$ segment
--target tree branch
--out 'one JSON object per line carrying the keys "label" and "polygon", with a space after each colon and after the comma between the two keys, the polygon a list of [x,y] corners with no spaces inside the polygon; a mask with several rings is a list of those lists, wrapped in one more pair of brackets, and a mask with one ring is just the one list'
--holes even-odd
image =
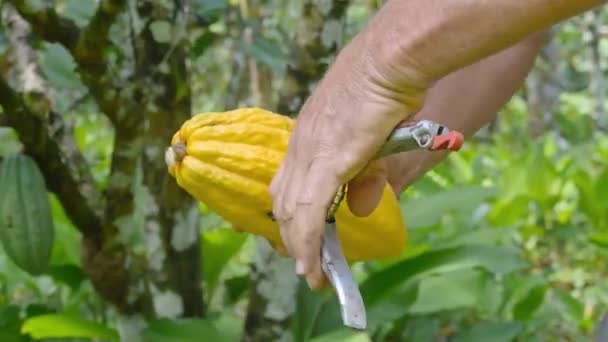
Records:
{"label": "tree branch", "polygon": [[90,235],[100,232],[101,214],[95,210],[101,207],[101,194],[97,191],[92,176],[84,158],[78,149],[72,133],[62,120],[61,116],[52,110],[51,102],[47,95],[46,85],[39,72],[35,53],[27,43],[29,27],[13,8],[7,6],[3,10],[3,21],[9,28],[9,39],[13,53],[14,64],[13,83],[19,85],[19,90],[14,90],[4,78],[0,78],[0,103],[3,108],[2,120],[4,124],[15,129],[28,154],[34,158],[43,172],[49,190],[55,193],[64,207],[68,216],[84,235]]}
{"label": "tree branch", "polygon": [[[118,120],[119,104],[119,92],[107,72],[107,63],[104,58],[104,52],[109,43],[107,38],[110,27],[126,4],[126,0],[101,0],[95,13],[87,27],[81,30],[70,20],[59,17],[53,8],[45,6],[43,9],[31,8],[26,0],[8,0],[18,11],[21,16],[29,22],[37,35],[46,40],[60,43],[70,51],[77,65],[77,70],[81,74],[83,81],[94,95],[97,103],[101,109],[116,126]],[[115,96],[106,97],[108,89],[112,89],[116,92]]]}
{"label": "tree branch", "polygon": [[2,123],[15,129],[28,154],[34,158],[42,170],[49,190],[56,194],[65,209],[68,216],[79,230],[85,235],[92,235],[99,232],[101,223],[101,215],[96,209],[101,207],[101,196],[96,188],[91,174],[84,158],[79,152],[72,134],[67,128],[60,115],[51,111],[48,119],[41,117],[30,110],[2,77],[0,81],[0,103],[3,107],[4,111]]}
{"label": "tree branch", "polygon": [[70,49],[75,46],[78,40],[79,30],[77,26],[71,21],[67,19],[59,17],[53,8],[47,7],[39,10],[30,7],[30,3],[25,0],[9,0],[8,2],[14,6],[23,18],[27,20],[32,26],[37,35],[48,41],[60,43]]}
{"label": "tree branch", "polygon": [[120,96],[121,90],[107,72],[108,65],[104,57],[104,51],[109,43],[107,38],[110,27],[126,4],[126,0],[100,0],[97,10],[86,27],[80,30],[68,20],[60,18],[52,8],[35,9],[29,8],[26,2],[22,0],[10,0],[16,7],[20,15],[30,22],[35,33],[43,38],[63,44],[71,53],[77,65],[77,70],[101,110],[110,120],[115,128],[115,145],[112,157],[111,173],[106,191],[109,204],[105,214],[104,234],[112,235],[117,229],[113,222],[118,218],[132,212],[133,206],[133,196],[130,179],[135,173],[135,142],[140,125],[138,115],[127,115],[127,109],[136,107],[132,99],[126,101]]}

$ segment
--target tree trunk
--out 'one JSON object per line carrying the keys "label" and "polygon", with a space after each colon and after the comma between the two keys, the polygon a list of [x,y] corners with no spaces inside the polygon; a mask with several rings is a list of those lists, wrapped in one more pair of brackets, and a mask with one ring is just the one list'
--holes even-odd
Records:
{"label": "tree trunk", "polygon": [[[27,89],[18,86],[20,82],[0,81],[0,101],[5,111],[7,124],[16,130],[28,154],[33,156],[43,171],[49,190],[56,194],[72,222],[82,233],[82,268],[101,296],[116,307],[125,316],[142,316],[147,319],[203,316],[204,312],[201,277],[198,203],[179,187],[168,173],[164,160],[164,152],[180,125],[191,116],[191,99],[187,65],[189,50],[186,34],[188,6],[184,1],[164,2],[142,0],[132,7],[122,0],[101,0],[95,13],[86,27],[80,29],[68,20],[57,16],[54,8],[45,5],[33,7],[27,2],[15,1],[11,30],[15,33],[26,32],[12,44],[19,58],[31,49],[27,38],[28,30],[46,40],[60,43],[73,55],[78,73],[103,114],[107,116],[114,128],[114,144],[110,173],[104,191],[99,191],[67,125],[52,104],[52,96],[42,87]],[[110,71],[107,49],[112,43],[109,36],[110,28],[116,21],[123,24],[131,22],[131,46],[114,46],[114,52],[127,61],[111,61],[131,74],[117,74]],[[14,68],[18,74],[37,69],[29,66],[21,69]],[[37,64],[34,53],[24,62]],[[128,16],[121,16],[128,7]]]}
{"label": "tree trunk", "polygon": [[[294,116],[309,95],[313,86],[321,78],[340,47],[344,38],[344,15],[349,1],[333,1],[330,6],[323,7],[313,1],[304,1],[301,11],[301,22],[290,50],[290,56],[286,79],[275,110],[281,114]],[[249,303],[245,326],[246,332],[244,340],[249,342],[266,341],[286,341],[290,319],[296,308],[295,303],[299,280],[294,271],[293,260],[281,257],[262,239],[257,239],[257,258],[253,267],[249,295]],[[271,108],[269,92],[271,88],[268,81],[268,75],[251,79],[253,89],[263,89],[255,99]],[[265,70],[258,65],[250,68],[256,75],[264,75]]]}
{"label": "tree trunk", "polygon": [[593,95],[595,101],[594,106],[594,116],[600,128],[605,129],[607,128],[607,117],[605,107],[605,88],[604,73],[602,63],[602,59],[600,47],[601,36],[599,30],[602,25],[602,21],[601,14],[603,9],[597,9],[590,13],[590,19],[589,32],[591,36],[590,46],[591,54],[591,59],[593,67],[591,75],[591,79],[590,90]]}
{"label": "tree trunk", "polygon": [[321,78],[333,60],[337,52],[343,46],[344,32],[344,15],[350,1],[334,0],[331,6],[321,6],[315,1],[304,1],[301,10],[301,21],[292,46],[290,48],[289,65],[277,108],[277,111],[284,114],[297,115],[297,111],[301,108],[309,94],[311,89]]}
{"label": "tree trunk", "polygon": [[554,34],[554,29],[550,29],[545,42],[540,52],[540,57],[536,68],[530,74],[526,80],[528,107],[528,132],[530,136],[535,137],[542,135],[549,127],[552,121],[552,116],[559,106],[560,82],[559,47],[553,38]]}

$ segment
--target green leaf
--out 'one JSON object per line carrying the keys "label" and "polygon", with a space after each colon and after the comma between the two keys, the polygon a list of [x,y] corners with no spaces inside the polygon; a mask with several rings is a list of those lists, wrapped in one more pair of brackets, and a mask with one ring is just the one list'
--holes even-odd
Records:
{"label": "green leaf", "polygon": [[340,329],[317,337],[306,341],[311,342],[372,342],[371,338],[368,333],[364,332],[359,332],[351,330],[344,329]]}
{"label": "green leaf", "polygon": [[429,227],[438,224],[441,220],[442,216],[451,212],[471,212],[486,200],[492,198],[496,192],[494,188],[483,187],[479,186],[472,186],[447,189],[434,194],[429,194],[419,198],[414,198],[400,202],[401,210],[409,228],[412,229]]}
{"label": "green leaf", "polygon": [[245,274],[245,275],[229,278],[224,281],[224,286],[225,284],[227,296],[230,302],[230,303],[234,303],[238,301],[248,288],[251,279],[250,274]]}
{"label": "green leaf", "polygon": [[9,331],[0,331],[0,341],[5,342],[29,342],[27,337],[22,335],[17,332]]}
{"label": "green leaf", "polygon": [[210,31],[206,31],[206,32],[196,39],[192,46],[192,53],[195,57],[199,57],[203,55],[212,44],[220,38],[220,35]]}
{"label": "green leaf", "polygon": [[75,71],[76,65],[70,53],[62,46],[56,43],[45,43],[40,59],[40,66],[43,72],[51,83],[59,87],[72,89],[80,87],[81,85],[80,79]]}
{"label": "green leaf", "polygon": [[395,287],[408,280],[430,272],[464,269],[476,267],[481,267],[493,273],[502,274],[523,268],[524,264],[521,258],[514,252],[508,249],[495,246],[468,245],[456,247],[447,248],[426,252],[394,264],[378,272],[373,273],[360,286],[366,304],[370,307],[380,300]]}
{"label": "green leaf", "polygon": [[72,264],[66,264],[62,265],[51,265],[47,272],[55,281],[62,282],[69,286],[75,291],[86,278],[84,274],[81,269],[77,266]]}
{"label": "green leaf", "polygon": [[97,1],[93,0],[68,0],[63,13],[61,14],[65,17],[74,21],[81,28],[85,26],[89,21],[95,12],[97,8]]}
{"label": "green leaf", "polygon": [[513,312],[515,307],[526,298],[535,287],[546,285],[546,279],[540,276],[533,276],[524,274],[514,273],[505,277],[503,281],[505,302],[504,301],[502,310],[506,313]]}
{"label": "green leaf", "polygon": [[0,309],[0,341],[5,342],[23,342],[27,341],[27,336],[20,334],[20,329],[21,321],[19,317],[20,311],[19,307],[14,305],[10,305]]}
{"label": "green leaf", "polygon": [[161,43],[166,43],[170,42],[172,38],[172,33],[171,35],[172,29],[171,25],[168,21],[162,20],[154,20],[150,25],[150,30],[152,34],[155,41]]}
{"label": "green leaf", "polygon": [[144,342],[169,342],[208,341],[227,342],[240,340],[243,327],[243,320],[234,315],[224,314],[219,316],[213,316],[208,319],[191,319],[171,320],[165,319],[154,321],[143,331]]}
{"label": "green leaf", "polygon": [[243,233],[237,232],[229,228],[223,228],[215,230],[203,232],[201,236],[201,254],[204,279],[208,287],[210,292],[213,292],[223,268],[227,264],[229,260],[237,254],[243,246],[249,236]]}
{"label": "green leaf", "polygon": [[327,292],[317,293],[311,291],[304,280],[300,279],[298,282],[298,287],[296,293],[296,308],[292,320],[292,335],[295,342],[307,341],[314,335],[315,323],[316,325],[320,313],[323,309],[323,307],[329,300]]}
{"label": "green leaf", "polygon": [[209,23],[217,21],[223,13],[229,6],[229,0],[193,0],[191,5],[193,14],[204,21]]}
{"label": "green leaf", "polygon": [[418,296],[415,302],[409,310],[410,313],[419,314],[427,314],[446,310],[450,310],[468,307],[475,307],[478,303],[482,301],[483,289],[488,278],[485,274],[478,270],[460,270],[432,276],[424,278],[420,281]]}
{"label": "green leaf", "polygon": [[16,132],[12,128],[8,127],[0,127],[0,141],[2,142],[0,145],[0,158],[2,158],[12,154],[16,153],[21,150],[22,146],[17,136]]}
{"label": "green leaf", "polygon": [[22,333],[31,335],[34,339],[59,338],[100,338],[115,341],[119,341],[119,335],[115,330],[97,322],[63,314],[48,314],[31,317],[25,321],[21,329]]}
{"label": "green leaf", "polygon": [[383,324],[397,320],[408,314],[408,310],[417,299],[419,287],[417,283],[413,282],[404,282],[404,285],[390,292],[385,294],[381,300],[369,308],[368,313],[368,324],[370,328],[378,327]]}
{"label": "green leaf", "polygon": [[488,341],[497,342],[510,342],[520,334],[523,330],[523,324],[516,322],[482,322],[471,329],[458,335],[455,340],[455,342],[484,342]]}
{"label": "green leaf", "polygon": [[514,306],[513,311],[513,317],[520,321],[526,321],[530,320],[538,309],[542,304],[544,300],[548,285],[542,284],[533,287],[529,292],[527,296],[525,297]]}
{"label": "green leaf", "polygon": [[276,42],[263,37],[260,35],[256,35],[253,42],[251,43],[244,42],[245,52],[254,57],[259,62],[271,68],[275,72],[279,73],[283,72],[287,62],[287,56],[282,50],[281,45]]}
{"label": "green leaf", "polygon": [[11,306],[7,306],[0,309],[0,327],[4,328],[8,326],[14,325],[19,322],[19,308],[18,306],[10,305]]}
{"label": "green leaf", "polygon": [[52,193],[49,197],[53,218],[56,229],[56,236],[51,257],[51,264],[69,264],[80,265],[80,245],[81,233],[75,228],[66,214],[61,204],[55,195]]}

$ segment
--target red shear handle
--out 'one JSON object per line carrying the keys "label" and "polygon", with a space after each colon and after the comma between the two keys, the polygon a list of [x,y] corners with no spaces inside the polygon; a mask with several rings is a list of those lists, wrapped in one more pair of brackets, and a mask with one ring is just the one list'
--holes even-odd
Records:
{"label": "red shear handle", "polygon": [[446,149],[452,151],[458,151],[464,143],[464,137],[462,133],[455,131],[451,131],[443,135],[439,135],[434,138],[433,143],[431,149],[434,150],[442,150]]}

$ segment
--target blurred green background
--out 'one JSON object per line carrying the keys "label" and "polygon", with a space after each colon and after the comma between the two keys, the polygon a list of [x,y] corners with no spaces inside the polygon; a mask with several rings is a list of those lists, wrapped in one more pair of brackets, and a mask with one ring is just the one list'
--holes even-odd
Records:
{"label": "blurred green background", "polygon": [[[600,323],[607,309],[608,283],[604,283],[608,250],[608,145],[605,83],[608,22],[607,11],[595,11],[556,26],[523,87],[500,112],[497,119],[412,186],[400,197],[411,240],[405,254],[397,260],[360,263],[353,266],[368,308],[369,329],[363,333],[342,329],[337,303],[331,292],[312,293],[293,274],[292,262],[275,255],[263,241],[233,231],[227,222],[182,194],[175,196],[175,185],[167,178],[162,152],[176,128],[192,114],[254,105],[286,114],[294,114],[340,48],[363,27],[382,1],[160,1],[78,0],[32,1],[3,0],[0,33],[0,70],[6,86],[0,98],[0,158],[23,148],[33,153],[47,179],[54,180],[49,188],[55,232],[53,253],[47,273],[35,277],[17,267],[0,248],[0,341],[56,340],[153,341],[588,341],[601,334],[608,341],[608,328]],[[19,77],[27,65],[35,65],[32,82]],[[18,119],[34,123],[17,126],[13,112],[21,108]],[[70,202],[78,193],[91,200]]]}

